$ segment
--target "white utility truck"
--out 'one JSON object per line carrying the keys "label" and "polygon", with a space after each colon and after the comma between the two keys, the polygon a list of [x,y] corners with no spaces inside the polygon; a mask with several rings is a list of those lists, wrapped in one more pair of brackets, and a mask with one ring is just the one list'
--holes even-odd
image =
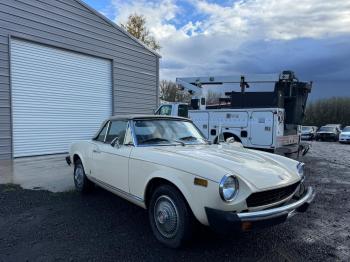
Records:
{"label": "white utility truck", "polygon": [[[206,137],[209,141],[216,143],[222,139],[234,138],[235,141],[242,143],[244,147],[259,149],[286,155],[301,152],[306,153],[308,149],[307,145],[301,143],[300,134],[307,99],[312,87],[312,82],[301,82],[297,79],[292,71],[284,71],[280,74],[220,77],[199,77],[177,78],[176,81],[180,88],[188,91],[192,96],[190,105],[183,103],[164,103],[157,109],[155,113],[161,115],[169,115],[187,117],[191,119]],[[205,95],[203,91],[203,85],[212,85],[233,84],[235,83],[240,84],[241,92],[225,92],[226,98],[219,98],[219,103],[214,105],[207,105]],[[273,92],[246,92],[246,88],[253,84],[261,83],[265,84],[274,83],[274,88]]]}

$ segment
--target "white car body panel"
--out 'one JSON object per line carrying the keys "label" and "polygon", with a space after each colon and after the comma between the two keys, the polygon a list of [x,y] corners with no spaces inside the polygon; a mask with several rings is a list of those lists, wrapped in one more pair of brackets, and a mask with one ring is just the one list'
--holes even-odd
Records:
{"label": "white car body panel", "polygon": [[[145,198],[147,185],[153,178],[162,178],[172,183],[181,191],[197,219],[204,225],[208,225],[205,207],[214,208],[226,211],[234,211],[238,212],[248,209],[245,200],[251,193],[286,186],[302,180],[297,171],[297,161],[277,155],[254,150],[246,149],[237,145],[238,143],[218,145],[155,146],[139,147],[123,145],[119,147],[113,147],[109,144],[105,144],[91,140],[75,143],[71,146],[70,156],[73,163],[75,155],[79,157],[82,161],[87,177],[104,188],[142,207],[146,208]],[[225,174],[231,174],[236,176],[239,182],[239,191],[233,202],[224,202],[219,196],[219,182]],[[194,177],[202,178],[208,180],[208,187],[194,185]],[[261,210],[270,206],[265,206],[248,210]],[[101,153],[93,152],[100,149]],[[290,199],[284,199],[283,203]]]}
{"label": "white car body panel", "polygon": [[90,176],[91,175],[94,178],[114,187],[126,192],[129,192],[129,159],[132,147],[128,146],[122,146],[119,148],[113,147],[109,144],[102,143],[98,142],[94,142],[94,147],[92,155],[93,164]]}

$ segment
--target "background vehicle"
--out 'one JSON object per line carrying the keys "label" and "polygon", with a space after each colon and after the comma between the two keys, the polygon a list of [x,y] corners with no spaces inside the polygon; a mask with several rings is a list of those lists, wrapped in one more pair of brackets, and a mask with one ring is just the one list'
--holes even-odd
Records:
{"label": "background vehicle", "polygon": [[[157,110],[155,114],[189,117],[203,133],[207,139],[215,143],[219,140],[219,130],[222,130],[224,140],[232,137],[237,141],[243,144],[244,147],[260,149],[281,154],[290,154],[298,152],[302,147],[300,141],[300,126],[304,117],[304,112],[308,95],[311,91],[312,83],[300,82],[296,77],[292,71],[284,71],[279,75],[258,75],[244,76],[210,77],[177,78],[176,82],[193,96],[190,105],[183,103],[169,103],[161,105]],[[202,89],[202,85],[223,85],[226,84],[239,84],[242,92],[225,92],[226,97],[219,99],[220,103],[215,105],[207,105],[205,96]],[[252,84],[262,84],[274,84],[274,90],[271,92],[246,92],[246,88],[252,88]]]}
{"label": "background vehicle", "polygon": [[316,136],[316,141],[338,141],[340,132],[338,128],[334,126],[323,126],[317,131]]}
{"label": "background vehicle", "polygon": [[326,126],[334,127],[338,128],[339,131],[343,130],[342,129],[342,124],[327,124]]}
{"label": "background vehicle", "polygon": [[346,126],[342,131],[340,134],[339,138],[339,142],[342,143],[350,143],[350,126]]}
{"label": "background vehicle", "polygon": [[301,139],[304,140],[314,140],[316,136],[317,128],[316,126],[302,126],[301,133]]}

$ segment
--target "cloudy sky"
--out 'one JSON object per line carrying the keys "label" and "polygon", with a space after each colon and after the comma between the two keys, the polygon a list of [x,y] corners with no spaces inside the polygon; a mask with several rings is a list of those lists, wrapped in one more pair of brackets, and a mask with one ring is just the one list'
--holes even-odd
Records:
{"label": "cloudy sky", "polygon": [[135,0],[128,1],[116,0],[83,0],[118,24],[125,22],[129,14],[134,13],[142,14],[146,17],[148,26],[151,32],[161,44],[161,79],[173,80],[177,77],[185,76],[228,75],[246,73],[275,73],[287,69],[294,70],[301,80],[314,80],[314,87],[311,99],[333,96],[350,96],[350,0],[232,0],[212,1],[190,0],[186,1],[166,0],[155,1]]}

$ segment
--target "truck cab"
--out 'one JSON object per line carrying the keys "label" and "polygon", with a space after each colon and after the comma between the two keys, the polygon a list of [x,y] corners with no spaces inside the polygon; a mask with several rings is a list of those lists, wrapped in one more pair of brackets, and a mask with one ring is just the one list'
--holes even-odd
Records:
{"label": "truck cab", "polygon": [[178,116],[188,118],[188,114],[189,106],[185,103],[177,102],[173,102],[175,103],[165,103],[163,104],[156,110],[155,115],[161,115],[174,116]]}

